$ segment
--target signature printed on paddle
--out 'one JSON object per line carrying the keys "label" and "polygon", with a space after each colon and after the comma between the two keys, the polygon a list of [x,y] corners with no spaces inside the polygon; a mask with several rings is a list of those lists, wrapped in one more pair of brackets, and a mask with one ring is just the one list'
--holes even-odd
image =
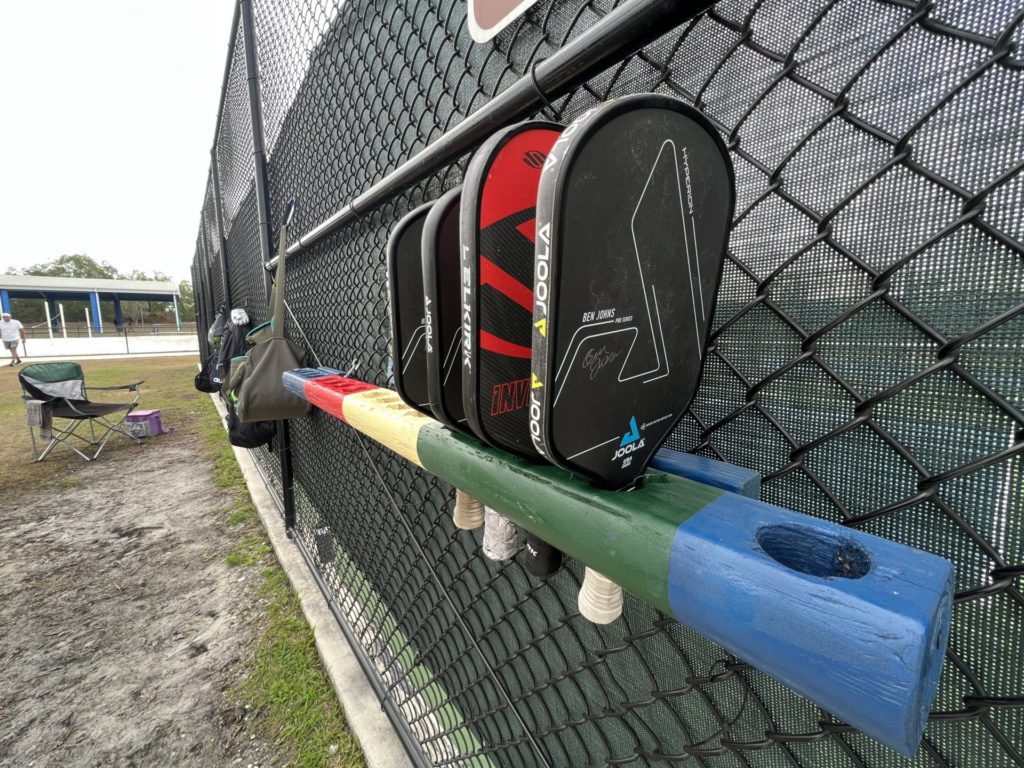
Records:
{"label": "signature printed on paddle", "polygon": [[609,352],[603,345],[600,349],[591,348],[584,354],[582,367],[589,371],[591,381],[595,378],[604,367],[612,363],[620,356],[620,352]]}

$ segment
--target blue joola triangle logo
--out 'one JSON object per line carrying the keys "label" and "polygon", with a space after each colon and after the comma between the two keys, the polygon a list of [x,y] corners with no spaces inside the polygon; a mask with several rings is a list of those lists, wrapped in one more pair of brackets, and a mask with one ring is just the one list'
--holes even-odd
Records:
{"label": "blue joola triangle logo", "polygon": [[640,436],[638,426],[634,416],[630,420],[630,431],[623,435],[620,443],[620,447],[628,445],[638,440]]}

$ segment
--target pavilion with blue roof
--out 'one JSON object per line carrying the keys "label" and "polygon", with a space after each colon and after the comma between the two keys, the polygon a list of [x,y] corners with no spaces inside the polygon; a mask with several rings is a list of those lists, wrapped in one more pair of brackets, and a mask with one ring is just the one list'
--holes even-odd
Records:
{"label": "pavilion with blue roof", "polygon": [[10,299],[38,299],[45,302],[52,327],[56,328],[58,321],[57,303],[61,301],[88,301],[90,305],[89,316],[93,331],[99,333],[104,332],[101,308],[102,302],[111,302],[113,306],[114,326],[119,329],[124,324],[121,301],[152,301],[173,303],[177,330],[181,329],[179,306],[180,299],[178,287],[174,282],[91,278],[48,277],[27,275],[0,275],[0,305],[3,311],[11,311]]}

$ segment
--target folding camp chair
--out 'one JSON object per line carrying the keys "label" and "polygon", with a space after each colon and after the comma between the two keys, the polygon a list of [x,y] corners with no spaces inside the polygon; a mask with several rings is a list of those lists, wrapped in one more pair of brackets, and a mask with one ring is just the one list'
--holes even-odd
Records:
{"label": "folding camp chair", "polygon": [[[34,430],[39,429],[41,440],[49,442],[33,461],[42,461],[61,442],[87,461],[96,459],[114,432],[119,432],[137,443],[142,443],[124,428],[125,417],[137,406],[140,396],[139,387],[143,382],[107,387],[85,388],[83,371],[78,363],[40,363],[26,366],[18,372],[26,406],[34,454],[38,451]],[[125,390],[135,393],[131,402],[117,403],[91,402],[87,392]],[[77,440],[96,450],[91,456],[79,449],[72,440]],[[90,434],[89,438],[78,432],[87,422]]]}

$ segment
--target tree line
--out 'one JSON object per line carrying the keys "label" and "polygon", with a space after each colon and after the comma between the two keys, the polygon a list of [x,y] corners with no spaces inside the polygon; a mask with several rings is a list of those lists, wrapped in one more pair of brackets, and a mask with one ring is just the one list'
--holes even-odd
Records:
{"label": "tree line", "polygon": [[[54,260],[20,269],[9,268],[6,274],[54,277],[118,279],[149,281],[171,281],[170,277],[158,271],[146,272],[138,270],[123,273],[106,261],[99,262],[85,254],[65,254]],[[121,303],[124,321],[131,319],[137,323],[174,323],[174,311],[172,302],[130,301],[124,299]],[[46,322],[46,312],[41,299],[11,298],[12,314],[26,325]],[[180,297],[179,312],[182,322],[195,320],[195,304],[191,281],[183,280],[178,283]],[[65,321],[70,322],[84,322],[89,301],[64,301]],[[108,303],[102,307],[105,322],[113,323],[113,310]]]}

